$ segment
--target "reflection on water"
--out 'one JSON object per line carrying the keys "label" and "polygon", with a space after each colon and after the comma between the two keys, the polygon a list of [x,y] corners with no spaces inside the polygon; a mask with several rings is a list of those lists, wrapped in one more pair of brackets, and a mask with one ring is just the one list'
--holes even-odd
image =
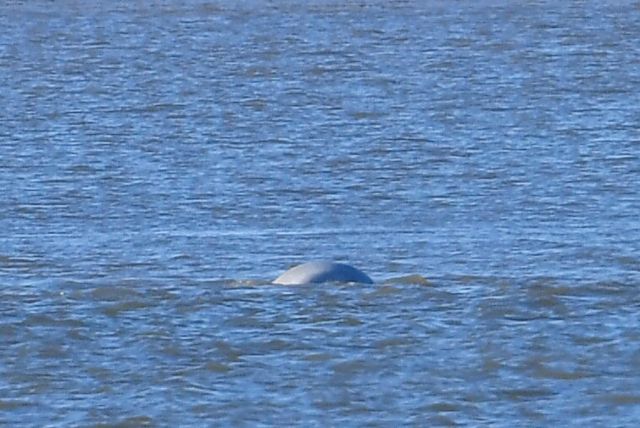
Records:
{"label": "reflection on water", "polygon": [[[638,135],[640,82],[637,5],[627,1],[571,4],[487,2],[454,5],[436,1],[292,2],[171,1],[59,6],[44,1],[0,4],[0,81],[0,230],[0,425],[202,425],[340,425],[636,425],[640,419],[637,345],[640,213]],[[273,286],[270,281],[290,266],[310,259],[333,259],[357,265],[378,281],[373,285]]]}

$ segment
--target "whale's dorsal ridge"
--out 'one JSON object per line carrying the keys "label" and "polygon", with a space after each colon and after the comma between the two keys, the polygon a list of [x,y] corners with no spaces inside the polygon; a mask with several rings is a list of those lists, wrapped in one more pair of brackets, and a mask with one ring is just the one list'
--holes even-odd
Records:
{"label": "whale's dorsal ridge", "polygon": [[303,284],[329,282],[342,282],[373,283],[372,279],[362,271],[348,264],[326,261],[314,261],[298,265],[288,270],[274,280],[275,284],[289,285],[296,284]]}

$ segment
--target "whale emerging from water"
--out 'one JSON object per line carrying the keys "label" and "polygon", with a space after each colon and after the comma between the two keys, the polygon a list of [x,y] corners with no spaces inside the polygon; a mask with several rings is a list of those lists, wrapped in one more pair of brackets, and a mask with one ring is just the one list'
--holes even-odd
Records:
{"label": "whale emerging from water", "polygon": [[304,284],[328,282],[352,282],[372,284],[373,282],[371,278],[363,272],[356,268],[347,264],[324,261],[317,261],[313,262],[308,262],[294,267],[288,270],[274,280],[275,284],[289,285],[298,284]]}

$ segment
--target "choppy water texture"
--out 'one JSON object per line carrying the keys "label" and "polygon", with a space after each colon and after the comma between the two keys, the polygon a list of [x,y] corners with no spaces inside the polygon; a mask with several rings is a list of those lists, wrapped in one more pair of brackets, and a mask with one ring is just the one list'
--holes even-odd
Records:
{"label": "choppy water texture", "polygon": [[[640,421],[640,194],[640,5],[629,1],[530,2],[526,1],[198,1],[100,2],[8,0],[0,4],[0,425],[12,426],[399,426],[637,426]],[[274,286],[269,282],[292,264],[312,259],[345,260],[376,279],[373,285]]]}

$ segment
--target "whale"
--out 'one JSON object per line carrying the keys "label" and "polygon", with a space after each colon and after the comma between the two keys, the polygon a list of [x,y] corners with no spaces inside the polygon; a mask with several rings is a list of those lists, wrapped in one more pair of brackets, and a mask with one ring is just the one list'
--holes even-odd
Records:
{"label": "whale", "polygon": [[275,279],[272,283],[283,285],[291,285],[314,284],[326,282],[347,282],[373,284],[373,280],[366,274],[360,270],[348,264],[326,261],[313,261],[298,265],[288,270]]}

